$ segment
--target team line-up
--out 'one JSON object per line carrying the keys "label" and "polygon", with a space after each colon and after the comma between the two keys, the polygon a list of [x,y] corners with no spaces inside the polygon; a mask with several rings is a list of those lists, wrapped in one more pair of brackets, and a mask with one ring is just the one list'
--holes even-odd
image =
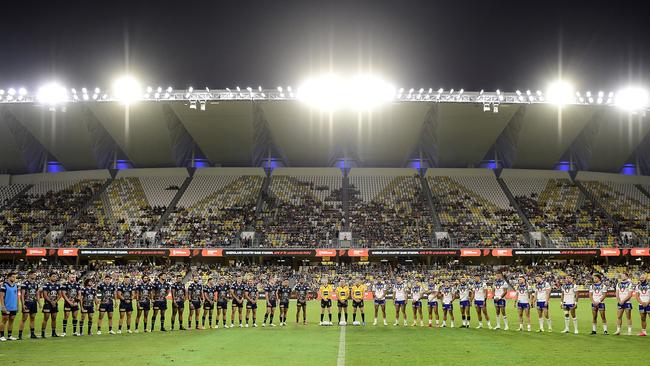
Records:
{"label": "team line-up", "polygon": [[[50,324],[52,337],[66,336],[70,317],[74,336],[82,336],[86,325],[87,335],[93,335],[93,314],[98,311],[96,334],[101,336],[105,317],[109,334],[121,334],[124,327],[127,333],[132,333],[132,312],[136,308],[135,333],[142,321],[144,332],[153,332],[156,319],[160,319],[160,330],[165,331],[165,318],[169,296],[171,296],[172,312],[171,327],[173,331],[177,319],[180,330],[185,330],[183,323],[185,307],[188,303],[187,326],[191,329],[207,329],[219,328],[220,320],[223,328],[235,327],[235,313],[240,328],[257,327],[258,300],[264,295],[266,310],[261,326],[274,326],[275,309],[279,306],[279,326],[286,326],[290,299],[297,299],[296,323],[307,325],[307,302],[312,298],[313,290],[301,277],[293,287],[287,279],[279,281],[272,276],[261,290],[254,280],[237,276],[235,282],[227,283],[225,277],[211,278],[204,284],[196,275],[186,286],[181,275],[177,275],[174,281],[168,282],[164,272],[154,278],[144,275],[140,283],[135,283],[127,274],[120,280],[107,275],[96,285],[90,277],[79,284],[75,274],[69,275],[65,282],[60,283],[57,273],[51,273],[45,283],[39,285],[36,272],[30,270],[25,281],[18,285],[16,273],[9,273],[0,289],[0,308],[2,315],[0,326],[0,341],[22,339],[25,325],[29,321],[31,338],[37,338],[35,331],[35,317],[38,311],[42,311],[41,338],[46,338],[46,327]],[[470,328],[471,308],[474,307],[478,322],[477,328],[483,328],[484,319],[489,329],[509,328],[506,312],[506,296],[511,288],[517,293],[513,305],[517,310],[520,331],[531,331],[531,307],[537,310],[539,325],[538,332],[552,331],[552,322],[549,315],[549,303],[552,287],[539,274],[530,285],[524,276],[519,276],[516,285],[510,286],[501,273],[497,273],[491,287],[477,275],[471,280],[464,278],[453,284],[447,279],[438,284],[433,278],[426,282],[407,283],[399,276],[389,283],[380,278],[368,286],[359,277],[350,286],[342,279],[335,287],[324,277],[317,292],[321,309],[319,326],[332,326],[332,300],[337,300],[339,326],[347,326],[350,299],[353,310],[353,325],[365,325],[364,299],[366,292],[371,291],[374,304],[374,326],[381,315],[384,326],[388,325],[386,314],[387,297],[391,297],[395,307],[394,325],[398,326],[402,316],[404,326],[408,326],[406,308],[410,299],[414,326],[424,326],[423,306],[428,307],[428,327],[443,327],[455,327],[454,302],[459,300],[462,323],[461,328]],[[650,283],[647,275],[641,275],[637,284],[633,284],[626,273],[622,273],[616,286],[617,318],[616,335],[620,335],[623,317],[627,319],[627,335],[632,333],[631,309],[634,298],[638,303],[642,329],[638,336],[646,336],[646,317],[650,310]],[[571,276],[566,276],[560,288],[565,327],[562,333],[569,333],[572,322],[574,333],[578,334],[576,311],[579,299],[577,286]],[[605,306],[607,288],[600,274],[594,274],[589,290],[592,313],[592,334],[596,334],[598,317],[602,320],[603,334],[608,334]],[[496,323],[493,327],[487,311],[488,298],[491,292],[496,310]],[[56,334],[58,305],[63,300],[63,334]],[[23,310],[17,339],[11,334],[18,309]],[[113,331],[113,317],[116,301],[119,314],[118,331]],[[227,313],[229,302],[231,310],[229,323]],[[215,323],[212,316],[216,307]],[[443,312],[440,320],[439,307]]]}

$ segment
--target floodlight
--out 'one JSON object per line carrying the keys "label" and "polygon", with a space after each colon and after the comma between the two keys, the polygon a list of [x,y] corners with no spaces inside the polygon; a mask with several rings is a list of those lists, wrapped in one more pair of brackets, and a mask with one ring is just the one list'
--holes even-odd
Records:
{"label": "floodlight", "polygon": [[16,90],[14,88],[10,88],[8,91],[8,93],[11,97],[12,96],[16,94]]}
{"label": "floodlight", "polygon": [[634,86],[630,86],[620,90],[615,94],[615,104],[619,107],[628,111],[631,112],[642,110],[648,107],[648,93],[645,89],[638,87]]}
{"label": "floodlight", "polygon": [[27,89],[23,87],[18,90],[18,94],[21,96],[23,96],[27,95]]}
{"label": "floodlight", "polygon": [[188,92],[191,93],[192,93],[194,89],[193,88],[191,85],[188,89]]}
{"label": "floodlight", "polygon": [[[381,104],[389,102],[393,100],[395,95],[395,87],[389,83],[375,76],[369,75],[358,75],[351,80],[347,88],[348,90],[348,101],[351,108],[358,110],[368,110]],[[423,93],[425,89],[421,88],[419,94]]]}
{"label": "floodlight", "polygon": [[190,109],[196,109],[196,101],[191,101],[190,104]]}
{"label": "floodlight", "polygon": [[201,101],[200,104],[200,109],[201,111],[205,111],[206,109],[206,103],[205,101]]}
{"label": "floodlight", "polygon": [[52,106],[66,102],[68,99],[67,89],[57,83],[53,82],[43,86],[39,88],[37,98],[40,102],[47,105]]}
{"label": "floodlight", "polygon": [[327,74],[308,79],[298,88],[297,95],[298,99],[318,109],[332,111],[341,107],[345,103],[344,88],[345,90],[343,79],[333,74]]}
{"label": "floodlight", "polygon": [[548,101],[561,107],[566,104],[569,104],[575,101],[574,93],[574,89],[572,85],[568,82],[564,80],[557,80],[549,85],[547,92],[546,92]]}
{"label": "floodlight", "polygon": [[[115,81],[113,86],[115,98],[123,103],[123,104],[128,105],[142,98],[142,94],[141,85],[136,79],[128,75],[126,75],[119,78]],[[98,90],[96,88],[96,94],[98,94]]]}

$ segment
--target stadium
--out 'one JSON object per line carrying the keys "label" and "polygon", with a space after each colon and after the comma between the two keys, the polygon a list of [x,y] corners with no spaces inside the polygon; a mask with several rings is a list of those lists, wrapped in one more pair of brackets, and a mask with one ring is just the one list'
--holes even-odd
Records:
{"label": "stadium", "polygon": [[205,82],[179,87],[149,82],[128,69],[103,85],[70,85],[55,77],[35,86],[0,85],[0,360],[9,364],[33,363],[212,364],[216,362],[247,365],[502,364],[581,362],[640,365],[648,363],[646,317],[650,310],[650,106],[647,83],[634,79],[604,90],[583,88],[559,74],[537,89],[464,89],[399,85],[373,71],[317,71],[291,85],[265,87],[255,84],[216,88]]}

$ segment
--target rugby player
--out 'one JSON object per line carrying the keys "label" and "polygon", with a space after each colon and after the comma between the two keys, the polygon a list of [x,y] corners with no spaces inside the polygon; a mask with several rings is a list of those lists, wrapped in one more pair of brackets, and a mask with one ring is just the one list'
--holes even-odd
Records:
{"label": "rugby player", "polygon": [[215,287],[217,295],[216,304],[217,315],[216,318],[216,327],[218,328],[220,319],[222,320],[222,324],[225,330],[228,328],[227,321],[228,295],[229,297],[230,286],[226,283],[226,279],[222,275],[219,279],[217,286]]}
{"label": "rugby player", "polygon": [[508,289],[508,284],[505,280],[502,273],[497,273],[496,278],[493,285],[494,297],[494,303],[496,310],[496,323],[495,330],[501,329],[501,319],[503,318],[504,327],[503,330],[508,331],[508,321],[506,311],[506,297]]}
{"label": "rugby player", "polygon": [[99,304],[97,296],[97,292],[92,283],[92,279],[88,278],[84,280],[84,284],[80,291],[81,303],[81,318],[79,330],[81,335],[83,332],[84,321],[87,321],[88,328],[87,329],[87,333],[90,337],[92,335],[92,331],[93,317],[95,310],[95,306]]}
{"label": "rugby player", "polygon": [[[203,286],[203,297],[204,301],[203,308],[202,324],[202,328],[205,329],[206,313],[208,313],[208,328],[212,330],[213,311],[215,306],[215,302],[218,294],[217,287],[213,278],[209,278],[207,285]],[[218,313],[217,316],[216,328],[218,328]]]}
{"label": "rugby player", "polygon": [[641,324],[641,332],[637,335],[645,337],[647,335],[646,331],[647,321],[647,316],[650,312],[650,284],[648,281],[646,274],[642,274],[639,279],[639,282],[636,287],[636,298],[639,304],[639,308]]}
{"label": "rugby player", "polygon": [[453,310],[453,302],[458,296],[457,292],[450,284],[449,280],[445,280],[442,287],[439,290],[442,302],[443,317],[442,326],[443,328],[446,327],[447,316],[449,315],[450,319],[450,327],[454,328],[455,325],[454,320],[455,320]]}
{"label": "rugby player", "polygon": [[186,330],[183,326],[183,315],[185,304],[186,299],[187,301],[187,291],[184,284],[182,280],[183,276],[179,274],[176,277],[175,282],[171,285],[172,303],[172,308],[171,329],[173,332],[175,325],[175,321],[178,317],[179,325],[179,330]]}
{"label": "rugby player", "polygon": [[460,306],[462,323],[461,328],[470,328],[470,316],[471,306],[470,295],[471,289],[465,277],[461,277],[460,282],[457,289],[459,298],[459,304]]}
{"label": "rugby player", "polygon": [[256,319],[257,307],[257,302],[259,295],[259,291],[257,285],[251,277],[248,282],[245,294],[246,302],[246,323],[245,327],[248,328],[250,316],[252,315],[252,327],[257,327]]}
{"label": "rugby player", "polygon": [[517,293],[517,300],[516,304],[512,304],[517,308],[518,314],[519,324],[518,331],[524,331],[524,315],[526,319],[527,331],[530,332],[531,330],[531,322],[530,311],[531,297],[535,291],[527,284],[525,277],[523,275],[518,277],[518,283],[515,289]]}
{"label": "rugby player", "polygon": [[302,313],[303,325],[307,325],[307,316],[306,312],[307,308],[307,299],[308,293],[310,289],[309,287],[305,282],[305,278],[301,276],[298,281],[298,283],[294,286],[294,290],[296,293],[297,302],[296,323],[299,323],[300,314]]}
{"label": "rugby player", "polygon": [[124,321],[126,318],[126,329],[127,333],[131,334],[131,323],[133,309],[133,305],[132,301],[134,297],[135,287],[131,281],[130,277],[127,273],[124,277],[123,281],[117,288],[117,299],[120,301],[118,311],[119,309],[119,315],[118,334],[121,334],[122,332]]}
{"label": "rugby player", "polygon": [[551,287],[549,283],[545,281],[541,275],[537,275],[535,278],[534,295],[534,299],[532,303],[536,305],[538,316],[539,328],[537,332],[544,332],[544,318],[547,323],[547,328],[548,332],[552,332],[552,322],[549,316],[549,304],[551,289]]}
{"label": "rugby player", "polygon": [[23,332],[25,324],[29,318],[30,330],[30,338],[35,339],[37,338],[35,332],[35,319],[38,309],[38,303],[40,294],[35,271],[31,270],[27,272],[27,280],[23,282],[21,287],[20,306],[22,310],[22,316],[19,328],[19,339],[22,339]]}
{"label": "rugby player", "polygon": [[[18,340],[12,334],[13,326],[18,309],[18,286],[16,282],[17,278],[17,274],[14,272],[9,272],[6,277],[5,280],[0,287],[0,312],[1,316],[0,323],[0,341],[13,340]],[[7,337],[5,339],[5,329],[7,333]]]}
{"label": "rugby player", "polygon": [[577,334],[579,333],[578,328],[578,323],[576,315],[576,310],[578,303],[577,289],[577,285],[573,281],[572,276],[566,276],[565,282],[561,287],[562,291],[561,296],[561,307],[564,312],[565,318],[565,327],[562,333],[568,333],[570,325],[570,316],[573,321],[574,329],[574,333]]}
{"label": "rugby player", "polygon": [[149,312],[151,308],[152,292],[152,285],[149,276],[145,274],[142,279],[141,283],[136,287],[137,305],[137,313],[135,325],[135,332],[138,333],[138,328],[141,317],[143,318],[143,330],[145,333],[149,331],[148,324]]}
{"label": "rugby player", "polygon": [[288,309],[292,291],[291,287],[289,285],[289,279],[284,279],[281,285],[278,290],[279,303],[280,315],[280,326],[286,326],[287,316]]}
{"label": "rugby player", "polygon": [[592,330],[591,334],[593,335],[597,334],[597,323],[599,312],[601,317],[603,325],[603,334],[608,335],[608,329],[606,317],[606,306],[604,301],[608,290],[602,281],[602,276],[599,274],[593,274],[593,283],[589,289],[592,311]]}
{"label": "rugby player", "polygon": [[[472,285],[471,294],[471,302],[473,302],[476,309],[477,316],[478,322],[476,329],[480,329],[483,328],[483,317],[487,322],[488,329],[492,329],[490,318],[487,311],[487,295],[488,287],[486,283],[482,281],[480,276],[476,275],[474,281]],[[437,308],[436,310],[436,318],[437,316]]]}
{"label": "rugby player", "polygon": [[[338,321],[340,326],[344,326],[347,325],[348,315],[348,310],[347,312],[348,304],[348,300],[350,296],[350,289],[347,285],[344,279],[339,280],[339,285],[336,289],[337,298],[338,316]],[[344,315],[344,320],[342,320],[341,316],[342,312]]]}
{"label": "rugby player", "polygon": [[169,292],[170,288],[169,284],[166,281],[166,276],[163,272],[158,275],[158,280],[154,282],[151,286],[151,297],[153,300],[153,314],[151,320],[151,324],[150,331],[153,332],[156,320],[158,313],[160,313],[160,331],[165,333],[165,314],[167,307],[167,296]]}
{"label": "rugby player", "polygon": [[237,275],[235,283],[230,286],[230,295],[232,299],[231,310],[231,328],[234,327],[235,309],[237,309],[238,314],[239,328],[243,327],[243,318],[244,296],[247,286],[243,281],[241,275]]}
{"label": "rugby player", "polygon": [[432,327],[433,318],[433,314],[435,314],[435,326],[439,328],[439,322],[438,299],[439,295],[438,291],[438,287],[433,277],[432,276],[429,280],[427,288],[427,294],[428,316],[428,323],[429,327]]}
{"label": "rugby player", "polygon": [[631,299],[633,295],[633,285],[627,273],[621,273],[619,277],[620,280],[616,288],[616,295],[618,303],[617,306],[617,329],[614,335],[620,335],[621,331],[623,314],[626,314],[628,329],[627,334],[631,336],[632,330],[631,308],[632,309]]}
{"label": "rugby player", "polygon": [[201,310],[203,303],[204,297],[203,290],[203,286],[199,280],[198,276],[193,276],[193,280],[188,286],[187,291],[189,299],[188,329],[192,329],[192,320],[194,317],[195,323],[195,330],[201,329],[199,327],[199,319]]}
{"label": "rugby player", "polygon": [[98,294],[101,298],[99,306],[99,313],[97,329],[97,335],[101,335],[102,324],[105,314],[108,314],[109,334],[114,335],[113,325],[114,300],[116,292],[116,286],[112,283],[110,275],[106,274],[102,283],[98,285],[97,290]]}
{"label": "rugby player", "polygon": [[383,318],[383,322],[384,326],[388,325],[386,317],[386,285],[381,278],[378,278],[376,282],[373,284],[372,288],[374,308],[374,318],[373,325],[377,326],[378,312],[381,307]]}
{"label": "rugby player", "polygon": [[48,281],[42,287],[40,291],[43,297],[44,302],[42,308],[43,316],[41,332],[41,338],[45,338],[45,333],[48,320],[51,321],[51,337],[58,337],[56,330],[56,321],[58,310],[58,302],[61,296],[60,287],[58,283],[58,275],[53,272],[49,274]]}
{"label": "rugby player", "polygon": [[424,289],[421,285],[417,279],[415,283],[410,290],[410,292],[412,303],[413,314],[414,318],[412,326],[417,326],[418,315],[419,315],[420,325],[422,328],[424,325],[423,321],[422,304],[421,300],[424,294]]}
{"label": "rugby player", "polygon": [[81,334],[77,333],[78,317],[80,298],[80,292],[81,286],[77,283],[75,274],[70,274],[67,283],[61,286],[61,294],[64,300],[64,317],[62,322],[63,326],[63,331],[61,335],[62,337],[66,336],[67,331],[68,319],[72,313],[73,332],[73,336],[78,336]]}
{"label": "rugby player", "polygon": [[278,286],[276,285],[276,281],[274,277],[271,277],[268,284],[264,288],[266,303],[266,312],[264,316],[264,321],[261,327],[265,327],[268,319],[269,321],[269,326],[275,327],[276,326],[273,322],[274,313],[278,296]]}
{"label": "rugby player", "polygon": [[400,313],[403,315],[404,326],[408,326],[406,314],[407,290],[407,285],[403,281],[401,277],[397,275],[396,281],[393,285],[392,290],[393,288],[394,306],[395,304],[396,318],[393,326],[399,325]]}

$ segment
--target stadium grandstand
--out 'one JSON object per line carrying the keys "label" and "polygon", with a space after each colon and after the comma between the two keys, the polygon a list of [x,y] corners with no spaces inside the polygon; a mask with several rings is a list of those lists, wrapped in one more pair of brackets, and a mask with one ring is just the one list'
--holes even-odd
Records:
{"label": "stadium grandstand", "polygon": [[346,108],[318,115],[289,89],[233,91],[165,90],[163,94],[148,92],[129,108],[126,120],[121,101],[112,96],[72,97],[64,109],[27,95],[21,100],[2,100],[0,119],[0,219],[0,245],[9,248],[509,248],[625,248],[649,246],[650,226],[650,127],[644,113],[629,114],[613,105],[611,96],[602,94],[598,102],[576,98],[562,108],[562,123],[557,122],[557,109],[539,93],[490,93],[442,91],[399,91],[392,101],[363,114]]}

